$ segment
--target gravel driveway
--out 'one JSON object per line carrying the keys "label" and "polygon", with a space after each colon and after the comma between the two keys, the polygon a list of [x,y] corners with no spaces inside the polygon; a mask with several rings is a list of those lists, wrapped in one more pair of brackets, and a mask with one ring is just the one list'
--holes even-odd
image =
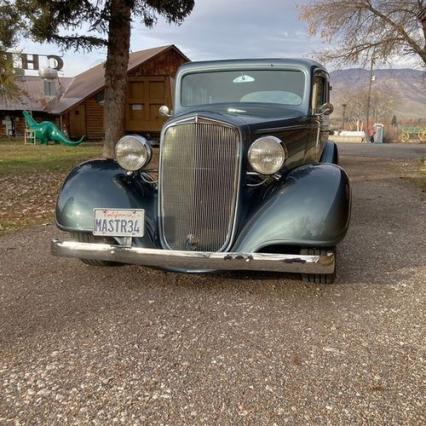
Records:
{"label": "gravel driveway", "polygon": [[60,233],[52,226],[33,228],[0,238],[0,424],[112,424],[276,424],[426,424],[425,332],[426,278],[425,192],[399,177],[416,157],[426,157],[426,146],[399,146],[397,152],[390,146],[368,148],[346,144],[341,146],[341,162],[351,176],[353,187],[352,223],[345,241],[339,246],[338,279],[334,285],[306,285],[295,277],[272,274],[235,274],[187,275],[159,271],[133,266],[114,268],[90,268],[73,259],[52,258],[49,253],[49,240]]}

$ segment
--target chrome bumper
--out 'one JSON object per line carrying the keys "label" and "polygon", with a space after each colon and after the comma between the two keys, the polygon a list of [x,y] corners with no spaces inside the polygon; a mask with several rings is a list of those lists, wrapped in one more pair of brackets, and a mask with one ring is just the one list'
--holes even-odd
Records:
{"label": "chrome bumper", "polygon": [[51,253],[56,256],[70,257],[99,260],[156,267],[167,269],[176,269],[190,271],[217,270],[244,270],[318,274],[330,274],[334,272],[335,266],[335,256],[331,252],[326,255],[305,255],[283,254],[253,253],[218,252],[202,252],[182,251],[129,247],[99,243],[89,243],[53,240],[51,244]]}

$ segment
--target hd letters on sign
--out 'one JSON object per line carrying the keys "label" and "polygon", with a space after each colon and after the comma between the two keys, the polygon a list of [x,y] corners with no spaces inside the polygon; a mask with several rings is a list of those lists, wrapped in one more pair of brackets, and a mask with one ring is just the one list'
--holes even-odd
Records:
{"label": "hd letters on sign", "polygon": [[61,57],[56,55],[43,55],[22,53],[6,52],[7,59],[14,64],[14,68],[26,70],[39,70],[40,66],[40,62],[39,58],[42,56],[47,58],[48,63],[50,67],[58,71],[62,70],[64,63]]}

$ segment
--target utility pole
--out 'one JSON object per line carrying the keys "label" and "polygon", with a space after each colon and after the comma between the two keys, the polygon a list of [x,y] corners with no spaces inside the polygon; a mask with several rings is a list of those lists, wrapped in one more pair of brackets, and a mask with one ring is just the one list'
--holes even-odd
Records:
{"label": "utility pole", "polygon": [[343,111],[342,114],[342,130],[344,130],[345,126],[345,122],[346,110],[347,104],[345,103],[346,104],[342,104]]}
{"label": "utility pole", "polygon": [[371,97],[372,83],[374,79],[374,74],[375,54],[375,46],[371,57],[370,71],[369,78],[369,84],[367,102],[366,122],[366,126],[367,136],[369,137],[368,133],[369,131],[370,109],[371,99]]}

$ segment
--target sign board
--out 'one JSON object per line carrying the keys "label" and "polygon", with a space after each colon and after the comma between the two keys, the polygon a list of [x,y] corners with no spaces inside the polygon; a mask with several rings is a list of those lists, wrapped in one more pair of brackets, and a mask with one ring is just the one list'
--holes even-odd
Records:
{"label": "sign board", "polygon": [[63,61],[61,57],[57,55],[47,55],[33,54],[23,53],[9,52],[5,52],[7,59],[13,63],[13,67],[17,69],[28,70],[39,70],[40,64],[40,57],[47,58],[47,64],[49,67],[58,71],[62,70],[64,65]]}

